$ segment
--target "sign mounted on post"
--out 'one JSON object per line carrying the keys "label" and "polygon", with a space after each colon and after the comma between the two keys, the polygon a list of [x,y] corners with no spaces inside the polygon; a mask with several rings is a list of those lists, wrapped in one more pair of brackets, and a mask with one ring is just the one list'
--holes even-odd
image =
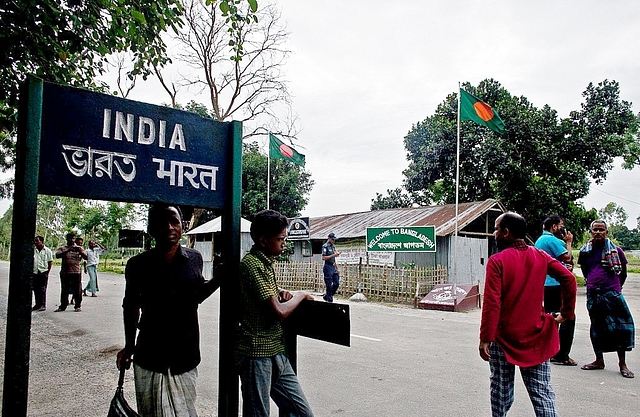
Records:
{"label": "sign mounted on post", "polygon": [[[240,226],[242,151],[242,122],[217,122],[185,111],[133,101],[99,93],[47,83],[32,76],[21,87],[16,156],[14,207],[7,315],[2,416],[27,416],[32,293],[28,283],[33,271],[33,237],[36,232],[37,195],[42,194],[91,199],[145,203],[169,203],[183,206],[219,209],[223,214],[224,243],[220,246],[228,261],[229,275],[236,277],[240,260]],[[218,408],[220,415],[237,415],[239,389],[236,372],[233,366],[233,336],[235,332],[234,291],[231,285],[223,282],[220,289],[220,356]]]}
{"label": "sign mounted on post", "polygon": [[288,240],[304,240],[309,239],[310,235],[310,225],[308,216],[303,218],[295,218],[291,220],[288,228],[287,235]]}
{"label": "sign mounted on post", "polygon": [[366,248],[369,252],[381,251],[388,252],[436,252],[435,226],[412,226],[408,227],[382,227],[366,228],[367,245]]}
{"label": "sign mounted on post", "polygon": [[189,112],[138,102],[104,94],[44,82],[39,178],[39,193],[93,199],[154,203],[170,201],[176,204],[207,208],[224,208],[224,201],[227,194],[227,157],[231,152],[231,123],[217,122]]}

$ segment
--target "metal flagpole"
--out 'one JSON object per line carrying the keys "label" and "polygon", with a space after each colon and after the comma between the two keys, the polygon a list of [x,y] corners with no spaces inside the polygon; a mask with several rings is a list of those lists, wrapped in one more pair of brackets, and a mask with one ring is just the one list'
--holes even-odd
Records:
{"label": "metal flagpole", "polygon": [[457,132],[456,155],[456,182],[455,205],[455,216],[454,239],[453,258],[452,262],[453,282],[453,309],[456,310],[457,302],[457,258],[458,236],[458,226],[459,204],[459,174],[460,142],[460,114],[461,102],[460,81],[458,84],[458,97],[457,120]]}
{"label": "metal flagpole", "polygon": [[271,139],[271,134],[269,131],[268,138],[268,149],[267,153],[268,159],[267,182],[267,200],[266,209],[268,210],[270,207],[269,200],[270,202],[270,153],[271,145],[270,147]]}

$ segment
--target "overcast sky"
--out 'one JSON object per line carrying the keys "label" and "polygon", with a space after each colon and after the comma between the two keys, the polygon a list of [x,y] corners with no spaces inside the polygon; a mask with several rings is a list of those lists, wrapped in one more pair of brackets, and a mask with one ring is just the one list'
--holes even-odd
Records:
{"label": "overcast sky", "polygon": [[[402,140],[413,125],[431,115],[447,95],[456,91],[459,81],[475,84],[486,78],[496,79],[513,95],[526,96],[537,108],[549,103],[563,117],[580,108],[582,93],[589,84],[612,78],[620,83],[622,98],[633,103],[634,112],[640,112],[640,49],[637,44],[640,2],[579,0],[563,1],[529,1],[511,0],[459,1],[453,0],[431,1],[326,0],[320,1],[277,0],[290,33],[289,49],[293,52],[286,66],[286,75],[293,98],[293,109],[299,116],[302,128],[295,146],[304,154],[315,185],[303,215],[314,216],[367,211],[376,194],[401,186],[407,162]],[[636,227],[635,218],[640,215],[640,169],[628,172],[617,168],[603,185],[594,187],[584,202],[587,208],[601,208],[611,201],[623,206],[630,216],[629,227]],[[150,84],[136,87],[129,98],[158,104],[168,101],[166,95]]]}
{"label": "overcast sky", "polygon": [[[431,115],[448,94],[456,91],[459,82],[477,83],[486,78],[495,78],[513,95],[525,95],[537,108],[549,103],[563,117],[580,108],[582,93],[590,82],[614,79],[620,83],[622,98],[634,104],[634,113],[640,111],[640,49],[636,43],[640,2],[614,1],[406,1],[336,1],[308,2],[285,0],[278,1],[291,33],[291,48],[294,52],[288,64],[288,76],[295,106],[304,127],[299,140],[307,155],[307,166],[316,182],[305,214],[312,216],[368,210],[376,192],[386,194],[386,190],[400,186],[407,163],[402,140],[413,125]],[[640,213],[640,168],[630,172],[617,169],[604,184],[592,190],[585,202],[585,206],[600,208],[613,201],[623,206],[630,216],[630,227],[636,227],[635,219]]]}

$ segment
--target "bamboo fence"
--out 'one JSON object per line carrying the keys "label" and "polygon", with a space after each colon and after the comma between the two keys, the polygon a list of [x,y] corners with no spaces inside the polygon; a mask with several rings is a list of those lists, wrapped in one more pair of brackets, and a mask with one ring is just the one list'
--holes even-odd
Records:
{"label": "bamboo fence", "polygon": [[[416,305],[416,301],[425,296],[435,285],[446,283],[448,278],[447,268],[443,266],[398,268],[394,267],[362,264],[344,264],[338,266],[340,274],[340,284],[337,295],[346,299],[357,293],[361,293],[370,300],[381,302],[387,302]],[[325,287],[321,263],[295,262],[277,262],[274,266],[278,284],[282,288],[293,290],[303,290],[315,292],[324,292]]]}

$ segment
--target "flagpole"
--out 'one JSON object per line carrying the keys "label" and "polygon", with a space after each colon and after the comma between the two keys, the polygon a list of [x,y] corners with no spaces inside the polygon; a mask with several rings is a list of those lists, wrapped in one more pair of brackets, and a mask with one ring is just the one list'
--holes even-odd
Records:
{"label": "flagpole", "polygon": [[267,153],[268,159],[267,180],[267,194],[266,209],[269,210],[270,206],[269,201],[270,203],[270,154],[270,150],[271,142],[270,144],[271,139],[270,137],[271,133],[269,131],[268,142],[268,149]]}
{"label": "flagpole", "polygon": [[458,84],[458,98],[457,121],[457,131],[456,154],[456,182],[455,205],[455,217],[454,238],[453,259],[452,263],[453,277],[453,309],[456,310],[457,304],[457,268],[456,264],[457,260],[458,234],[459,197],[459,174],[460,142],[460,127],[461,91],[460,81]]}

